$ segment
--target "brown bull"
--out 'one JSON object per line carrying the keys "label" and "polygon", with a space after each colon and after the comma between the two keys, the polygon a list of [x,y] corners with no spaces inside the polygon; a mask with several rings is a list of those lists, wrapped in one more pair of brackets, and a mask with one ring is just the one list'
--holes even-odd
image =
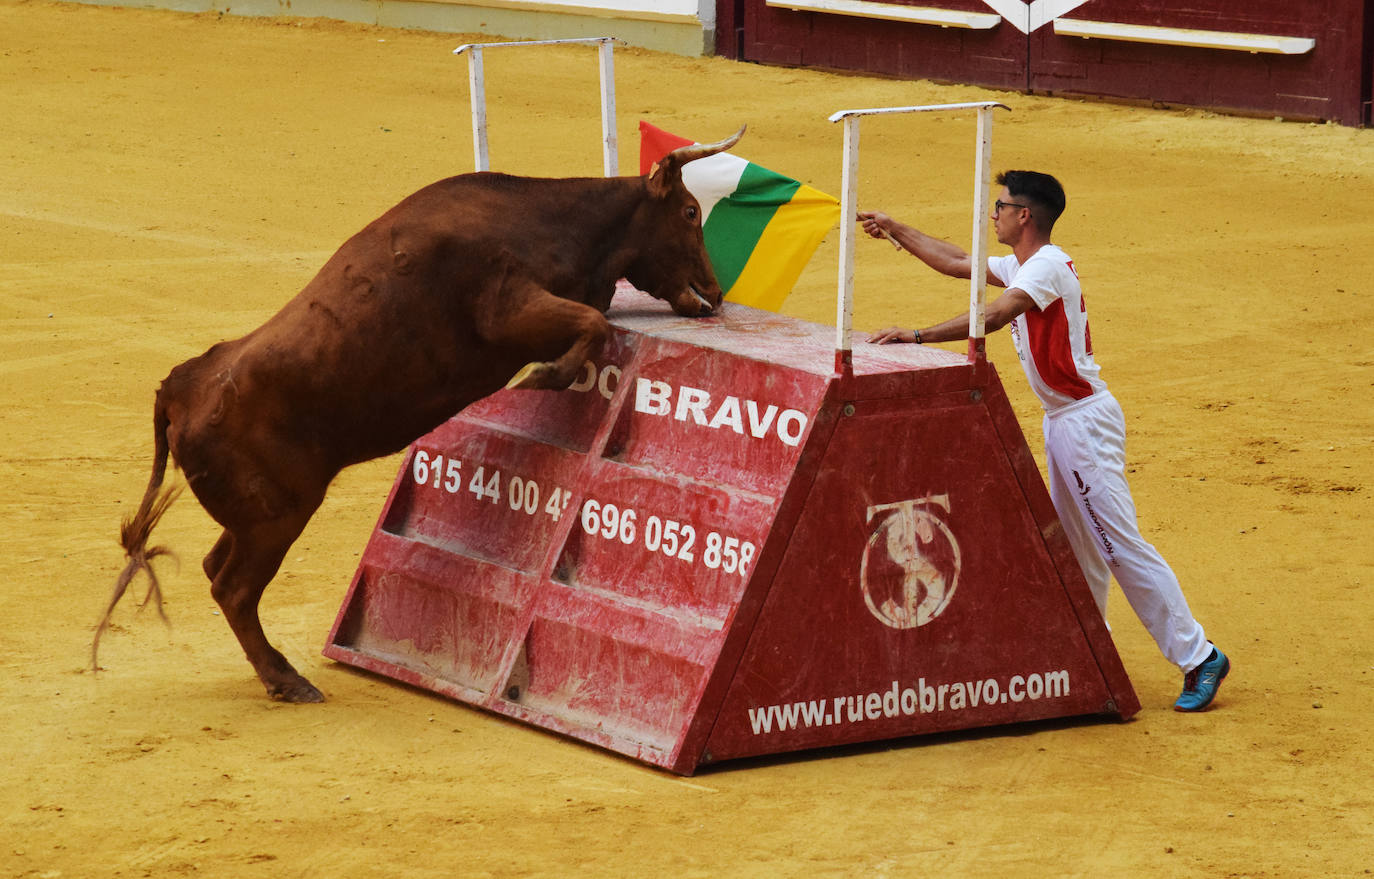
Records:
{"label": "brown bull", "polygon": [[150,481],[137,512],[124,521],[120,540],[129,558],[92,642],[92,663],[112,611],[139,570],[148,571],[150,600],[162,598],[150,561],[167,551],[146,541],[176,493],[162,487],[170,452],[202,506],[225,529],[202,563],[215,599],[271,697],[290,702],[322,701],[322,695],[266,639],[257,610],[262,593],[343,467],[396,452],[475,401],[505,387],[565,389],[609,336],[605,312],[621,276],[688,317],[709,314],[723,298],[704,247],[699,205],[682,183],[682,164],[732,147],[743,131],[717,144],[682,147],[639,178],[534,179],[487,173],[468,174],[436,183],[407,198],[346,242],[305,289],[264,325],[238,340],[221,343],[173,369],[155,396],[155,457]]}

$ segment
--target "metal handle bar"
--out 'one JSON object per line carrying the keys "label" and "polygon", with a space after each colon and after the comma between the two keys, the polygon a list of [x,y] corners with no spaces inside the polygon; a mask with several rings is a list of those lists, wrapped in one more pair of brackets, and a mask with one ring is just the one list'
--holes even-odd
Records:
{"label": "metal handle bar", "polygon": [[614,44],[622,41],[612,37],[595,37],[546,40],[462,44],[452,51],[454,55],[467,53],[469,62],[470,100],[472,117],[475,171],[489,170],[483,50],[492,48],[570,44],[598,44],[601,97],[604,176],[618,176],[618,152],[613,61],[612,53]]}
{"label": "metal handle bar", "polygon": [[857,219],[857,177],[859,134],[859,120],[865,116],[973,109],[977,111],[977,136],[975,148],[975,173],[973,203],[973,240],[971,252],[969,353],[971,360],[984,356],[981,342],[985,333],[984,297],[986,286],[988,202],[991,170],[991,130],[993,109],[1011,109],[999,102],[973,102],[934,105],[842,110],[828,117],[831,122],[844,121],[844,132],[840,252],[837,305],[836,367],[847,374],[852,372],[851,334],[852,330],[855,225]]}

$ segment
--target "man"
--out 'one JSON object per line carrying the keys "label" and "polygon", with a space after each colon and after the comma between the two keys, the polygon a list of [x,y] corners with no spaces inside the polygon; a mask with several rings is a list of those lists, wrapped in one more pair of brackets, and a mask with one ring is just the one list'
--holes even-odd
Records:
{"label": "man", "polygon": [[[984,312],[988,333],[1010,325],[1016,349],[1029,383],[1044,407],[1043,432],[1051,498],[1103,616],[1112,575],[1165,656],[1184,672],[1184,688],[1174,707],[1180,711],[1200,711],[1210,706],[1230,668],[1229,659],[1208,641],[1200,624],[1193,618],[1176,576],[1155,548],[1141,537],[1125,473],[1125,425],[1121,408],[1107,388],[1094,361],[1085,305],[1072,259],[1051,241],[1051,230],[1066,204],[1063,188],[1053,176],[1031,171],[1007,171],[996,178],[1001,190],[991,214],[998,241],[1013,248],[1010,255],[988,259],[987,283],[1006,289]],[[940,273],[959,278],[970,278],[972,257],[954,244],[933,238],[880,212],[859,212],[864,231],[874,238],[887,237]],[[957,341],[967,338],[968,314],[922,329],[887,328],[870,336],[872,343]]]}

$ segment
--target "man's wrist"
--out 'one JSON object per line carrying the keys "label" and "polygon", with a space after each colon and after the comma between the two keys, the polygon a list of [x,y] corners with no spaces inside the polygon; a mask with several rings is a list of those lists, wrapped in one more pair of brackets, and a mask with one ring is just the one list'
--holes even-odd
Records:
{"label": "man's wrist", "polygon": [[922,337],[919,329],[913,328],[912,332],[913,334],[913,339],[914,343],[918,344],[922,344]]}

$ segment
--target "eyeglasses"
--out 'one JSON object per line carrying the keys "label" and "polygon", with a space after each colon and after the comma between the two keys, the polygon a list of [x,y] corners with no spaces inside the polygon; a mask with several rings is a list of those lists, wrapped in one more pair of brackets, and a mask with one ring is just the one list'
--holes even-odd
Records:
{"label": "eyeglasses", "polygon": [[1029,209],[1029,205],[1014,203],[1004,202],[999,199],[994,202],[994,213],[1000,212],[1001,209],[1005,207],[1011,207],[1025,209]]}

